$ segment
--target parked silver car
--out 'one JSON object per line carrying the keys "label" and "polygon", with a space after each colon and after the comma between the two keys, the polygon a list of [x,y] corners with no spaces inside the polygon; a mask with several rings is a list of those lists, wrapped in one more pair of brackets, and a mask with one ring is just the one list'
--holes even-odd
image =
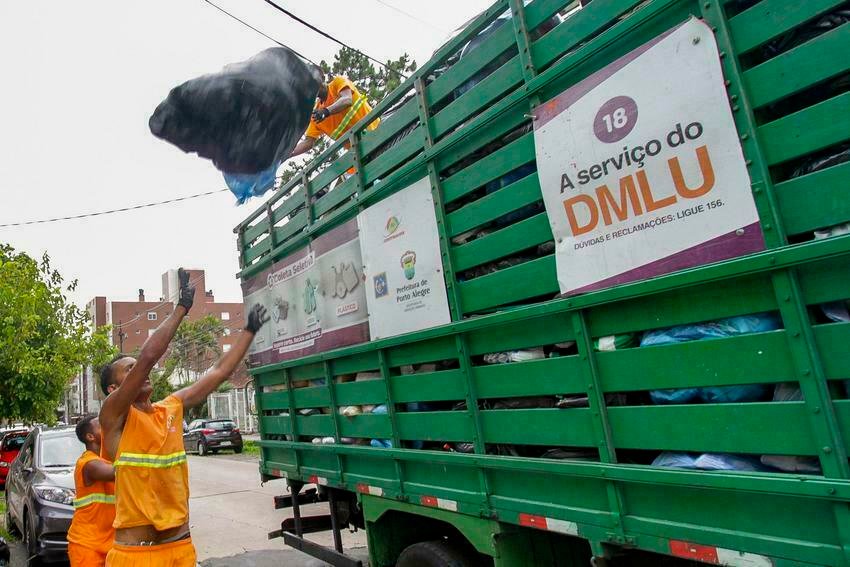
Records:
{"label": "parked silver car", "polygon": [[86,447],[77,439],[73,427],[51,428],[37,427],[31,431],[12,464],[6,482],[7,526],[20,534],[31,559],[30,564],[67,560],[67,534],[73,514],[74,484],[74,465]]}

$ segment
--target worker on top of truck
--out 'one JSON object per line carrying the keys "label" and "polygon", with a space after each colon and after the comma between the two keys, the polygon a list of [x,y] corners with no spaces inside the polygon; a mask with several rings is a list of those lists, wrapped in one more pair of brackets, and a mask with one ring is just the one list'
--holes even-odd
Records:
{"label": "worker on top of truck", "polygon": [[[328,83],[321,85],[317,97],[316,104],[303,140],[298,143],[289,157],[294,157],[307,152],[313,148],[317,140],[324,134],[334,140],[339,139],[355,124],[373,110],[366,98],[348,78],[341,76],[336,76]],[[378,127],[381,119],[376,119],[367,126],[366,130],[373,130]]]}
{"label": "worker on top of truck", "polygon": [[105,564],[106,556],[113,545],[115,509],[114,483],[115,477],[114,468],[111,462],[101,458],[101,429],[97,416],[92,414],[82,418],[76,425],[75,433],[86,449],[77,461],[74,474],[76,494],[74,500],[74,515],[67,535],[69,559],[72,567],[101,567]]}
{"label": "worker on top of truck", "polygon": [[201,405],[210,394],[227,379],[242,360],[254,336],[268,319],[266,308],[256,304],[247,316],[247,324],[230,351],[226,353],[197,381],[156,403],[151,403],[152,390],[149,373],[168,347],[180,323],[192,306],[196,289],[189,284],[188,273],[181,268],[178,272],[180,284],[179,299],[173,312],[144,344],[137,359],[126,355],[119,355],[101,371],[101,386],[107,396],[99,413],[103,431],[104,456],[112,459],[116,468],[116,494],[115,545],[108,555],[106,564],[113,567],[159,566],[164,567],[195,567],[196,553],[191,541],[188,520],[188,466],[183,444],[183,409]]}

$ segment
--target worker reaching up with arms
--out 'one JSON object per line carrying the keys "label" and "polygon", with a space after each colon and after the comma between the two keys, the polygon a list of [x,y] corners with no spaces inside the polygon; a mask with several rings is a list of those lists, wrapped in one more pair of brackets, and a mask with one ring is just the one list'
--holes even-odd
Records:
{"label": "worker reaching up with arms", "polygon": [[74,474],[76,494],[74,501],[74,515],[67,535],[69,559],[72,567],[104,567],[108,552],[113,547],[114,533],[115,506],[114,485],[115,475],[112,463],[101,457],[101,429],[97,416],[92,414],[84,417],[77,423],[75,432],[79,440],[85,445],[86,449],[77,461]]}
{"label": "worker reaching up with arms", "polygon": [[101,387],[107,395],[100,413],[105,457],[113,459],[116,472],[116,492],[115,545],[108,555],[106,565],[113,567],[196,567],[196,554],[190,535],[188,517],[188,465],[183,445],[182,428],[184,410],[199,405],[229,377],[245,355],[255,334],[269,320],[265,308],[256,304],[248,314],[246,327],[230,351],[226,353],[197,381],[156,403],[151,403],[152,388],[148,374],[166,351],[180,323],[192,306],[196,289],[189,284],[189,274],[181,268],[178,273],[180,284],[179,299],[173,312],[145,342],[137,359],[124,355],[118,356],[101,371]]}
{"label": "worker reaching up with arms", "polygon": [[[350,128],[369,113],[372,109],[365,97],[347,77],[336,76],[329,83],[325,83],[320,86],[315,106],[304,139],[296,145],[289,157],[294,157],[307,152],[313,148],[319,138],[324,134],[334,140],[341,138]],[[379,124],[380,120],[376,119],[367,126],[366,130],[374,130]]]}

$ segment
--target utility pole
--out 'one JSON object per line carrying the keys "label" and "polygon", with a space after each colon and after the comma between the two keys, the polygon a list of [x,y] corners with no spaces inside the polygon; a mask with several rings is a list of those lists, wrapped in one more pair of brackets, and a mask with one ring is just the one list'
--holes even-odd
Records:
{"label": "utility pole", "polygon": [[123,352],[124,351],[123,346],[124,339],[126,335],[123,333],[122,326],[122,321],[119,320],[118,325],[119,350],[119,352]]}

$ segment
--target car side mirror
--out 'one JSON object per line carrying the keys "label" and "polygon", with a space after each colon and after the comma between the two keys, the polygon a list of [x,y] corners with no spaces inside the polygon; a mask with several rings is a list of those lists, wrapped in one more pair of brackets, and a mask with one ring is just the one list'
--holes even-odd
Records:
{"label": "car side mirror", "polygon": [[33,473],[33,468],[31,467],[26,467],[22,469],[22,472],[28,475]]}

